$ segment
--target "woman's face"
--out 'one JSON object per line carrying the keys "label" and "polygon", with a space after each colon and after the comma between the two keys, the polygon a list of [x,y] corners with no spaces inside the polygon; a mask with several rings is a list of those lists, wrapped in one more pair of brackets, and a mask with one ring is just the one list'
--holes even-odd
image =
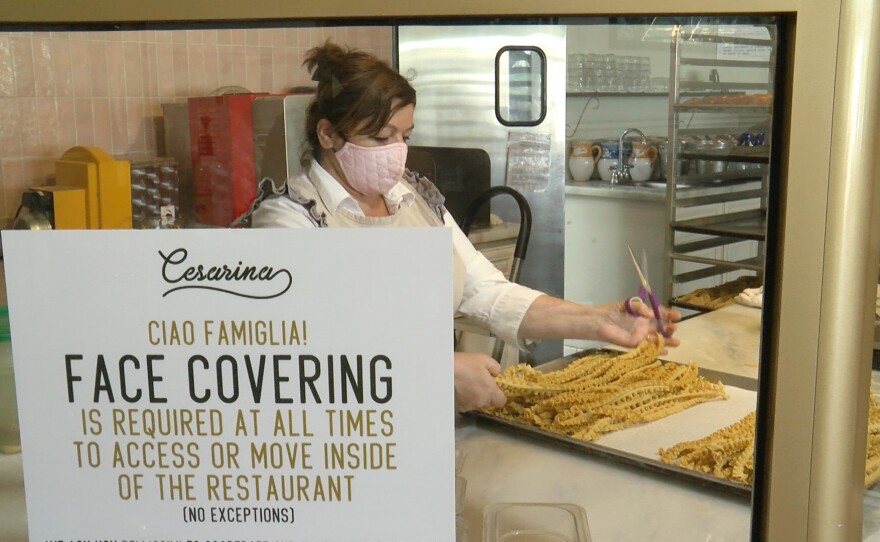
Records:
{"label": "woman's face", "polygon": [[348,139],[352,144],[367,147],[376,147],[394,143],[406,143],[410,136],[414,128],[413,122],[414,110],[414,106],[411,103],[397,110],[390,118],[388,122],[379,132],[374,135],[359,134],[351,135]]}

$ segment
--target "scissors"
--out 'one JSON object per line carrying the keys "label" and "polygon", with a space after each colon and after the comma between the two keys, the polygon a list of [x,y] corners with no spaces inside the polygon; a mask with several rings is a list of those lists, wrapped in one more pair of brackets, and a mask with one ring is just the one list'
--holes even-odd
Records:
{"label": "scissors", "polygon": [[628,250],[639,278],[641,284],[638,295],[631,297],[625,301],[624,306],[627,313],[633,316],[640,316],[640,314],[632,305],[634,301],[639,301],[651,307],[657,324],[657,329],[660,334],[665,337],[670,336],[665,329],[660,312],[660,305],[643,271],[643,267],[647,268],[646,256],[644,250],[642,255],[643,263],[641,267],[636,260],[630,247],[628,246]]}

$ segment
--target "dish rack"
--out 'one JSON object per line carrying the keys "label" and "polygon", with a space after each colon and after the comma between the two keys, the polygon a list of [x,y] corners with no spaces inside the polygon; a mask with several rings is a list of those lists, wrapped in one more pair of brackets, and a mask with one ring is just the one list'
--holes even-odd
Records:
{"label": "dish rack", "polygon": [[[753,276],[751,284],[761,283],[763,273],[771,147],[772,103],[777,48],[774,26],[740,26],[735,33],[687,33],[677,26],[671,43],[669,121],[667,153],[667,229],[665,240],[664,296],[669,304],[693,311],[704,312],[719,307],[691,301],[690,293],[725,289],[725,285],[740,284],[744,277]],[[768,37],[743,37],[743,35],[762,34]],[[750,59],[737,58],[737,52]]]}

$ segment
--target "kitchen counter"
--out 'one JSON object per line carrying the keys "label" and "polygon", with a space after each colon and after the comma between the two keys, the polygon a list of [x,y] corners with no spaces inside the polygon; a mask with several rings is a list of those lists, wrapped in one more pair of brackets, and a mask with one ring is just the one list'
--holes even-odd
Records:
{"label": "kitchen counter", "polygon": [[754,390],[758,376],[758,367],[761,323],[761,309],[735,304],[731,305],[687,319],[679,323],[675,336],[681,343],[679,347],[669,349],[662,359],[685,364],[693,362],[698,365],[705,375],[708,370],[717,374],[724,383]]}
{"label": "kitchen counter", "polygon": [[665,202],[666,192],[666,186],[662,183],[638,184],[631,183],[625,184],[613,184],[607,181],[585,181],[581,182],[569,180],[564,187],[566,196],[572,195],[655,202]]}
{"label": "kitchen counter", "polygon": [[536,439],[521,436],[474,421],[465,416],[456,429],[456,446],[467,455],[461,475],[467,480],[463,516],[466,527],[465,542],[482,541],[483,509],[488,504],[506,502],[541,502],[578,504],[585,509],[593,542],[624,541],[748,541],[750,506],[748,497],[689,483],[645,470],[620,464]]}

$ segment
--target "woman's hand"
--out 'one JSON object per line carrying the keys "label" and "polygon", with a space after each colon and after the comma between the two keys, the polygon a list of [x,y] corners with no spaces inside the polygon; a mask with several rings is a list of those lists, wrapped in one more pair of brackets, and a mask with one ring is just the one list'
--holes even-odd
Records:
{"label": "woman's hand", "polygon": [[[600,336],[610,342],[626,347],[634,347],[651,334],[658,331],[652,308],[638,298],[631,298],[630,303],[631,309],[639,314],[633,317],[625,310],[625,301],[614,304],[609,307],[605,316],[605,322],[600,324],[599,331]],[[664,346],[674,347],[680,344],[678,340],[673,335],[681,318],[681,314],[677,309],[661,306],[659,308],[664,330]]]}
{"label": "woman's hand", "polygon": [[485,407],[502,407],[506,402],[506,397],[494,381],[494,376],[500,373],[501,368],[499,363],[487,355],[481,353],[463,352],[455,352],[454,357],[454,372],[455,406],[457,411],[464,412]]}

